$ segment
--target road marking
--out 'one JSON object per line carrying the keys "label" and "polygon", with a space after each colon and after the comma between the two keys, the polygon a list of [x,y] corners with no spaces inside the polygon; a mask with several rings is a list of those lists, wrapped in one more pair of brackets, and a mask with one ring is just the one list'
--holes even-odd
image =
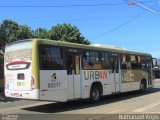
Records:
{"label": "road marking", "polygon": [[[149,113],[149,114],[160,114],[160,112],[146,112],[146,113]],[[144,112],[145,113],[145,112]]]}
{"label": "road marking", "polygon": [[117,113],[119,110],[112,110],[114,111],[107,112],[107,114]]}
{"label": "road marking", "polygon": [[156,106],[160,105],[160,100],[159,100],[157,101],[156,101],[153,103],[138,109],[137,109],[132,112],[143,112],[147,110]]}
{"label": "road marking", "polygon": [[100,115],[97,115],[94,117],[87,118],[87,120],[97,120],[105,116],[104,115],[104,114]]}

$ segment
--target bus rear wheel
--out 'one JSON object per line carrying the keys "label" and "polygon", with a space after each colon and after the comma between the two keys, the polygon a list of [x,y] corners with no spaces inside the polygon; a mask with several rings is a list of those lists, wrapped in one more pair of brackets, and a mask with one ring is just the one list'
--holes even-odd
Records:
{"label": "bus rear wheel", "polygon": [[140,92],[144,92],[146,89],[146,84],[144,80],[142,82],[141,80],[140,87]]}
{"label": "bus rear wheel", "polygon": [[90,96],[90,101],[93,103],[100,101],[101,97],[101,91],[99,86],[94,85],[94,86],[91,87]]}

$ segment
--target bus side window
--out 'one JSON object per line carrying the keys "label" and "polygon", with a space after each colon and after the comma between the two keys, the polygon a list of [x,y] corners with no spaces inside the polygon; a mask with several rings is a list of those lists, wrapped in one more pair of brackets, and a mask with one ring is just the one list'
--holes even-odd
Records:
{"label": "bus side window", "polygon": [[121,62],[121,68],[123,69],[127,69],[126,60],[126,55],[124,53],[121,58],[122,59]]}
{"label": "bus side window", "polygon": [[90,52],[85,50],[84,49],[82,56],[82,61],[83,69],[86,70],[91,69],[91,66],[89,65],[90,59]]}
{"label": "bus side window", "polygon": [[40,45],[39,48],[40,54],[39,52],[40,56],[39,54],[40,60],[40,69],[43,70],[60,70],[64,68],[63,65],[64,67],[63,63],[63,59],[62,52],[61,48],[57,47],[50,46],[48,45],[49,46],[45,45]]}
{"label": "bus side window", "polygon": [[75,74],[78,75],[80,74],[80,56],[76,55],[78,56],[75,56],[75,60],[74,58],[75,62]]}
{"label": "bus side window", "polygon": [[101,68],[101,63],[100,56],[100,52],[96,51],[90,51],[90,59],[91,65],[91,69],[96,70],[100,70]]}
{"label": "bus side window", "polygon": [[152,58],[150,57],[145,58],[147,59],[147,70],[150,74],[152,70]]}
{"label": "bus side window", "polygon": [[49,64],[49,47],[48,49],[45,45],[41,46],[43,45],[39,46],[40,56],[39,54],[40,60],[40,69],[43,70],[48,68]]}
{"label": "bus side window", "polygon": [[130,55],[122,54],[121,59],[121,68],[125,70],[126,69],[131,69],[131,64]]}
{"label": "bus side window", "polygon": [[110,62],[112,73],[114,73],[115,67],[115,62],[113,57],[110,57]]}
{"label": "bus side window", "polygon": [[111,67],[110,66],[109,57],[109,53],[107,52],[102,52],[101,60],[102,64],[102,69],[110,69]]}
{"label": "bus side window", "polygon": [[112,68],[110,68],[112,71],[113,74],[114,72],[117,73],[119,73],[119,62],[118,64],[119,55],[116,53],[110,53],[110,59],[109,57],[110,61],[110,67]]}
{"label": "bus side window", "polygon": [[139,69],[138,56],[132,55],[131,56],[131,69]]}
{"label": "bus side window", "polygon": [[73,60],[72,55],[67,55],[66,60],[66,65],[67,71],[67,75],[72,75],[73,73],[72,74],[73,66]]}

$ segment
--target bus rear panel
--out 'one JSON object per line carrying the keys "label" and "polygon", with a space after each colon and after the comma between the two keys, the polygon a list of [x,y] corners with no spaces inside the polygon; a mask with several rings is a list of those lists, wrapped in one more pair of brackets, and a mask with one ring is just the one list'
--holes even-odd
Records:
{"label": "bus rear panel", "polygon": [[6,45],[5,54],[5,60],[4,64],[5,68],[4,67],[5,73],[5,96],[8,97],[20,98],[29,99],[38,99],[38,89],[36,88],[34,75],[32,73],[32,43],[34,43],[30,40],[26,40],[24,41],[20,41],[13,43],[12,43],[7,46]]}

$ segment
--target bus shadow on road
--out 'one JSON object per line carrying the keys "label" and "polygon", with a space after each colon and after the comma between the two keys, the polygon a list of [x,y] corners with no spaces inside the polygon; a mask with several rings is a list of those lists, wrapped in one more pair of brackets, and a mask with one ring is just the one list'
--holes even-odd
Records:
{"label": "bus shadow on road", "polygon": [[93,103],[89,103],[89,101],[85,100],[79,100],[67,102],[61,103],[51,103],[43,105],[36,106],[32,107],[23,108],[23,110],[29,111],[32,112],[49,113],[54,113],[65,112],[70,111],[83,109],[93,107],[116,102],[125,100],[138,97],[151,94],[158,92],[160,92],[160,88],[152,88],[142,93],[138,92],[140,91],[135,91],[123,93],[112,95],[110,95],[103,97],[101,101],[97,103],[91,104]]}

